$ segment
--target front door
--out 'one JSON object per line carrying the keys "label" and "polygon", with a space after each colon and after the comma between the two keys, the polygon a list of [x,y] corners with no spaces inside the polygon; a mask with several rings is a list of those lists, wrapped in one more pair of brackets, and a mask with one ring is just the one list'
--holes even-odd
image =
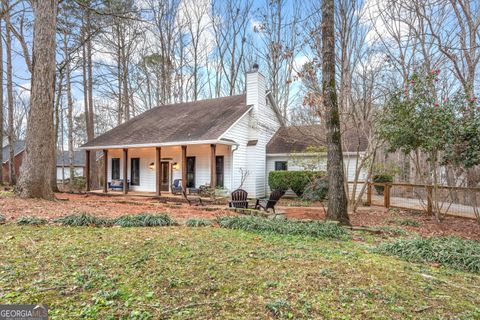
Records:
{"label": "front door", "polygon": [[131,175],[130,184],[133,186],[139,186],[140,184],[140,158],[131,158]]}
{"label": "front door", "polygon": [[170,180],[169,163],[167,162],[161,162],[162,177],[161,178],[161,191],[165,191],[168,192],[169,190]]}

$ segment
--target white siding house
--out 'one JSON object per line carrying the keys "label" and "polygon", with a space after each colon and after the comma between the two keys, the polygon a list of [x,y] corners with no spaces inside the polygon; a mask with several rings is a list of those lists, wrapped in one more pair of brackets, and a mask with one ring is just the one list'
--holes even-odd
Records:
{"label": "white siding house", "polygon": [[[278,138],[279,133],[289,132],[270,94],[266,89],[265,77],[260,73],[256,64],[253,69],[246,74],[246,92],[241,95],[161,106],[151,109],[99,136],[81,147],[87,152],[87,159],[91,159],[90,151],[102,151],[105,159],[103,189],[104,193],[114,190],[122,192],[134,191],[154,193],[159,196],[163,192],[171,192],[175,180],[180,181],[183,189],[195,189],[205,185],[220,187],[229,192],[242,187],[252,197],[263,197],[269,192],[267,174],[274,169],[274,161],[288,161],[290,145]],[[306,147],[303,135],[294,145],[301,148]],[[91,175],[86,165],[87,187]],[[295,169],[294,165],[289,165],[290,169]]]}

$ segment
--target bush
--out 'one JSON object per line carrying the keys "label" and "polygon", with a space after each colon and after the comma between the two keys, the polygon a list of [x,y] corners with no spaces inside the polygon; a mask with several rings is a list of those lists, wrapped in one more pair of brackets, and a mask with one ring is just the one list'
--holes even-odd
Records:
{"label": "bush", "polygon": [[20,225],[43,225],[48,223],[48,220],[41,218],[33,216],[24,216],[26,217],[21,217],[18,219],[17,220],[17,224]]}
{"label": "bush", "polygon": [[305,190],[305,189],[310,182],[312,177],[307,171],[290,171],[290,187],[295,194],[300,197],[302,196]]}
{"label": "bush", "polygon": [[288,175],[290,171],[272,171],[269,173],[268,182],[269,186],[271,190],[278,190],[287,191],[289,188],[290,184],[288,179]]}
{"label": "bush", "polygon": [[328,194],[328,179],[325,177],[321,177],[323,178],[318,178],[308,184],[303,194],[303,199],[311,201],[321,201],[325,200]]}
{"label": "bush", "polygon": [[114,220],[112,224],[123,227],[144,227],[163,226],[167,226],[176,225],[175,221],[170,218],[167,214],[135,214],[129,215],[122,216]]}
{"label": "bush", "polygon": [[210,220],[206,219],[201,219],[193,218],[186,221],[186,226],[191,227],[203,227],[212,226],[213,224],[214,223]]}
{"label": "bush", "polygon": [[224,228],[245,230],[246,231],[268,232],[286,235],[299,235],[310,236],[320,238],[347,239],[348,237],[346,230],[334,223],[323,221],[304,221],[292,220],[270,219],[253,216],[230,216],[228,217],[222,217],[218,219],[220,226]]}
{"label": "bush", "polygon": [[84,213],[79,214],[73,214],[62,217],[54,220],[56,222],[69,226],[107,226],[111,225],[111,221],[107,219],[97,217]]}
{"label": "bush", "polygon": [[[393,176],[388,174],[375,174],[372,179],[374,183],[389,183],[393,182]],[[374,185],[374,186],[376,190],[379,195],[383,195],[384,191],[384,186],[376,185]]]}
{"label": "bush", "polygon": [[454,237],[433,237],[429,238],[400,239],[392,243],[381,244],[375,251],[398,256],[408,261],[438,263],[455,268],[473,272],[480,273],[480,242],[472,240],[466,240]]}
{"label": "bush", "polygon": [[268,179],[269,186],[271,190],[279,190],[286,191],[289,189],[293,190],[297,196],[302,196],[308,184],[316,178],[321,177],[325,175],[325,173],[320,171],[270,171]]}

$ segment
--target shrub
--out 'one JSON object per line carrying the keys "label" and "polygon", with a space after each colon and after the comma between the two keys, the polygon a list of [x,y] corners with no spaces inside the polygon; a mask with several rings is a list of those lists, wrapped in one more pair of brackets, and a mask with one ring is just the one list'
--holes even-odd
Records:
{"label": "shrub", "polygon": [[26,217],[21,217],[18,219],[17,220],[17,224],[20,225],[43,225],[48,223],[48,220],[41,218],[33,216],[24,216]]}
{"label": "shrub", "polygon": [[293,190],[297,196],[302,196],[308,184],[316,178],[321,177],[325,175],[325,173],[320,171],[272,171],[269,173],[268,182],[271,190],[279,190],[286,191],[289,189]]}
{"label": "shrub", "polygon": [[292,220],[270,219],[254,216],[231,216],[227,217],[222,217],[217,220],[222,228],[239,229],[247,231],[268,232],[286,235],[299,235],[310,236],[320,238],[347,239],[348,237],[346,230],[334,223],[323,221],[306,221]]}
{"label": "shrub", "polygon": [[288,177],[289,171],[271,171],[269,174],[268,180],[269,186],[271,190],[278,190],[287,191],[289,188],[289,182]]}
{"label": "shrub", "polygon": [[163,226],[167,226],[176,225],[175,221],[170,218],[167,214],[135,214],[129,215],[122,216],[118,218],[113,221],[114,225],[125,227],[144,227]]}
{"label": "shrub", "polygon": [[[388,174],[375,174],[372,179],[374,183],[389,183],[393,182],[393,176]],[[379,195],[383,195],[384,191],[384,186],[378,185],[374,185],[374,186],[376,190]]]}
{"label": "shrub", "polygon": [[433,237],[429,238],[400,239],[392,243],[386,243],[379,246],[375,251],[398,256],[408,261],[421,262],[435,262],[455,268],[473,272],[480,273],[480,242],[472,240],[466,240],[454,237]]}
{"label": "shrub", "polygon": [[322,177],[316,179],[308,184],[303,194],[303,199],[311,201],[324,201],[328,194],[328,181],[326,177]]}
{"label": "shrub", "polygon": [[290,182],[289,186],[297,196],[301,197],[304,193],[305,189],[310,182],[311,175],[306,171],[290,171],[289,177],[290,176],[289,182]]}
{"label": "shrub", "polygon": [[186,226],[191,227],[203,227],[212,226],[213,222],[211,220],[205,219],[192,218],[186,221]]}
{"label": "shrub", "polygon": [[79,214],[73,214],[62,217],[54,220],[56,222],[69,226],[107,226],[111,225],[111,221],[107,219],[102,218],[89,215],[85,213]]}

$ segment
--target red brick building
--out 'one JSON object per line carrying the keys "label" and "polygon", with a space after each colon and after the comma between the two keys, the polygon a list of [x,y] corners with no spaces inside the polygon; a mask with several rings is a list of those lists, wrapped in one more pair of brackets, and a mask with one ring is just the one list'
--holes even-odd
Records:
{"label": "red brick building", "polygon": [[[20,168],[23,159],[25,148],[25,141],[18,141],[14,143],[14,172],[17,180],[19,176]],[[10,181],[9,172],[9,146],[7,145],[2,148],[3,159],[2,168],[3,175],[3,179],[6,183]]]}

